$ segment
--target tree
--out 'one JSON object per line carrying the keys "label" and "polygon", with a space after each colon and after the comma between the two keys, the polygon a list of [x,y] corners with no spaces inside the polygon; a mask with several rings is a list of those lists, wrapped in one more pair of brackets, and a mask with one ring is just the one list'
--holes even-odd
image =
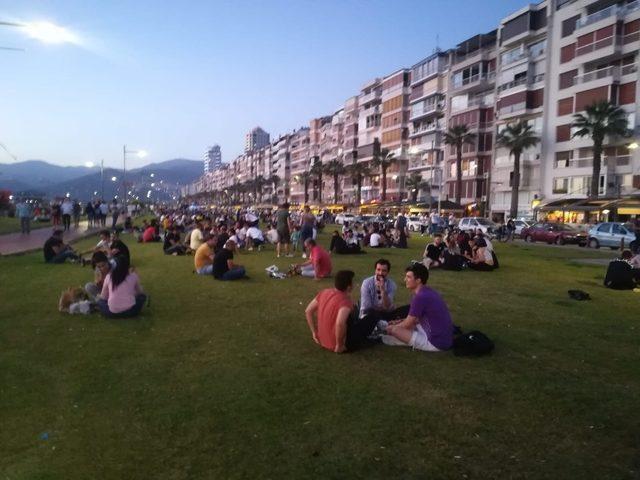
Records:
{"label": "tree", "polygon": [[624,110],[608,101],[598,101],[586,107],[585,113],[579,113],[574,115],[574,119],[571,126],[576,129],[572,137],[590,137],[593,143],[593,165],[590,194],[590,198],[597,198],[599,194],[599,183],[601,167],[601,159],[605,137],[628,136],[630,133],[628,127],[628,121]]}
{"label": "tree", "polygon": [[462,185],[462,148],[464,144],[472,144],[475,140],[476,136],[474,133],[470,133],[466,124],[451,126],[445,134],[444,142],[448,145],[455,147],[456,151],[456,191],[455,200],[460,205]]}
{"label": "tree", "polygon": [[269,179],[269,182],[272,186],[272,202],[278,203],[278,196],[277,192],[278,186],[280,182],[280,178],[277,174],[273,174]]}
{"label": "tree", "polygon": [[257,197],[259,198],[259,202],[262,203],[263,196],[263,192],[264,186],[269,182],[262,175],[258,175],[255,179],[254,181],[254,185],[256,192]]}
{"label": "tree", "polygon": [[359,163],[356,161],[348,167],[348,172],[356,185],[356,204],[360,205],[361,201],[361,197],[362,183],[365,178],[371,176],[371,171],[369,166],[365,163]]}
{"label": "tree", "polygon": [[517,217],[520,180],[520,160],[522,152],[527,149],[533,147],[539,143],[540,138],[536,136],[531,126],[525,120],[521,120],[517,123],[509,124],[498,134],[496,141],[498,146],[508,149],[510,153],[514,158],[514,164],[512,184],[510,215],[511,219]]}
{"label": "tree", "polygon": [[410,194],[412,203],[417,203],[417,198],[421,190],[425,189],[428,185],[428,182],[423,181],[421,174],[413,173],[406,179],[405,183],[406,187]]}
{"label": "tree", "polygon": [[339,177],[345,173],[346,171],[345,167],[342,162],[337,159],[333,159],[324,165],[323,169],[325,173],[333,177],[334,195],[334,203],[338,203]]}
{"label": "tree", "polygon": [[309,185],[313,177],[312,173],[308,171],[304,171],[298,175],[298,181],[303,184],[304,188],[304,203],[308,205],[309,199],[309,195],[308,188],[309,190]]}
{"label": "tree", "polygon": [[322,183],[323,171],[323,166],[318,156],[314,157],[314,162],[310,170],[313,176],[317,178],[318,192],[318,203],[322,204],[322,193],[323,187]]}
{"label": "tree", "polygon": [[378,153],[374,153],[372,164],[373,168],[380,169],[382,181],[382,202],[386,201],[387,185],[387,171],[390,166],[398,160],[394,156],[394,154],[387,149],[382,149]]}

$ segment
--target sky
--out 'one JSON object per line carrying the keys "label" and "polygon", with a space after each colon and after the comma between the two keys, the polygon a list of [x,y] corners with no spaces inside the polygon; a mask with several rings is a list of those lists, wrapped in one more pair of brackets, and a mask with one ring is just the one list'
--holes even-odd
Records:
{"label": "sky", "polygon": [[[412,65],[433,52],[437,45],[445,50],[470,37],[496,28],[500,19],[526,5],[526,1],[508,0],[397,0],[183,1],[120,0],[18,1],[0,0],[0,21],[48,21],[66,27],[78,37],[78,44],[51,45],[26,36],[20,28],[0,26],[0,47],[18,47],[25,51],[0,50],[0,141],[19,160],[40,159],[61,165],[76,165],[104,160],[105,166],[121,167],[123,146],[149,151],[147,159],[127,158],[128,167],[175,158],[201,159],[207,147],[218,142],[226,163],[243,151],[245,133],[258,124],[274,136],[308,125],[310,119],[335,112],[369,80]],[[4,150],[0,149],[0,164],[14,161]]]}

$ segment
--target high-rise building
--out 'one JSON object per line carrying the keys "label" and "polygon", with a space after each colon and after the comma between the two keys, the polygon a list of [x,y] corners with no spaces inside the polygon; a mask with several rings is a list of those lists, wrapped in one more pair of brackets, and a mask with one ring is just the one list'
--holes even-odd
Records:
{"label": "high-rise building", "polygon": [[257,150],[268,145],[270,141],[270,135],[260,127],[256,127],[246,134],[245,141],[245,152]]}
{"label": "high-rise building", "polygon": [[[382,133],[382,78],[376,78],[366,83],[362,88],[358,98],[359,112],[357,132],[357,155],[355,159],[359,163],[364,163],[370,166],[376,149],[379,148]],[[378,199],[380,194],[380,179],[373,176],[367,176],[362,183],[361,196],[360,200],[363,202]],[[355,203],[358,192],[354,192],[353,202]]]}
{"label": "high-rise building", "polygon": [[211,147],[209,147],[204,156],[204,173],[206,174],[215,170],[219,169],[222,165],[222,160],[221,149],[219,145],[216,144]]}

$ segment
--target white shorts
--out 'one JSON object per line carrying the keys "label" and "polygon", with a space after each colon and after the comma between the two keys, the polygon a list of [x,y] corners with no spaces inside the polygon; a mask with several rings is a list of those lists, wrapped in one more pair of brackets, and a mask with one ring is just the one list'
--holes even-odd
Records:
{"label": "white shorts", "polygon": [[435,352],[440,350],[430,343],[426,333],[420,324],[415,329],[408,345],[405,343],[393,336],[389,335],[382,335],[382,340],[385,345],[396,346],[410,346],[416,350]]}

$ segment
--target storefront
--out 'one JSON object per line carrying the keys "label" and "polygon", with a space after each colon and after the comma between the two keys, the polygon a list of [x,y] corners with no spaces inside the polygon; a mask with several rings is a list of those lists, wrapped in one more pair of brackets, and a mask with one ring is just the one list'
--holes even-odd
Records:
{"label": "storefront", "polygon": [[535,216],[537,221],[543,221],[580,224],[593,224],[606,221],[615,221],[624,222],[640,217],[640,195],[639,197],[590,199],[564,199],[551,201],[535,208]]}

